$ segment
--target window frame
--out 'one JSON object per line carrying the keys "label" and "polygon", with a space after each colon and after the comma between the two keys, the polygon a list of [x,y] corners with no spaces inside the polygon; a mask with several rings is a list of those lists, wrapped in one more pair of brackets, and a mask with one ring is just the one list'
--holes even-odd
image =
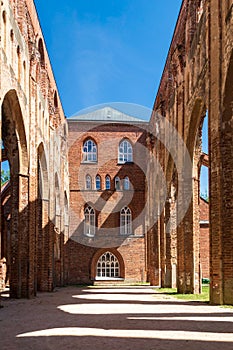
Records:
{"label": "window frame", "polygon": [[[96,191],[101,190],[101,179],[100,175],[96,175],[95,180],[95,189],[98,190]],[[97,181],[99,184],[99,186],[97,186]]]}
{"label": "window frame", "polygon": [[131,190],[130,189],[130,181],[128,176],[126,176],[125,178],[124,176],[123,183],[123,189],[127,191]]}
{"label": "window frame", "polygon": [[131,142],[127,139],[123,139],[119,144],[118,149],[118,162],[119,164],[132,163],[133,161],[133,147]]}
{"label": "window frame", "polygon": [[[116,255],[109,251],[107,251],[101,255],[98,260],[96,266],[96,279],[119,279],[120,277],[121,269],[120,262],[116,256]],[[109,254],[109,259],[108,257]]]}
{"label": "window frame", "polygon": [[119,176],[116,176],[115,179],[115,190],[117,191],[121,191],[121,180]]}
{"label": "window frame", "polygon": [[125,207],[121,209],[120,214],[120,234],[124,236],[128,236],[133,234],[132,231],[132,212],[130,208],[129,207]]}
{"label": "window frame", "polygon": [[84,209],[84,235],[90,237],[94,237],[95,235],[95,215],[96,217],[94,208],[90,205],[86,205]]}
{"label": "window frame", "polygon": [[[106,175],[105,178],[105,190],[110,190],[111,188],[111,177],[108,175]],[[109,186],[107,186],[107,180],[109,182]]]}
{"label": "window frame", "polygon": [[[92,190],[92,179],[91,175],[87,174],[85,178],[85,189],[88,191]],[[90,186],[87,185],[90,184]]]}
{"label": "window frame", "polygon": [[[98,162],[98,152],[97,145],[93,139],[89,138],[90,139],[86,139],[83,143],[82,150],[82,163],[94,163],[94,164]],[[86,151],[84,150],[86,147]],[[90,147],[90,151],[89,149]]]}

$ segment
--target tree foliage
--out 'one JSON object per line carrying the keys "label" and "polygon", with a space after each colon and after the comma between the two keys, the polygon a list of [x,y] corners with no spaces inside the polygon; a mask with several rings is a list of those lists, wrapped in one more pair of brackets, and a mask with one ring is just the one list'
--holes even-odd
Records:
{"label": "tree foliage", "polygon": [[1,185],[3,185],[8,181],[10,180],[10,171],[8,170],[1,170]]}

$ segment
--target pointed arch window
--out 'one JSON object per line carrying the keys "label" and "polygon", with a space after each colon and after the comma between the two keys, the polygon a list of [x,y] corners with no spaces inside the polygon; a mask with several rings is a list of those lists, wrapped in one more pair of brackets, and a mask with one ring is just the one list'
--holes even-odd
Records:
{"label": "pointed arch window", "polygon": [[86,175],[85,184],[86,191],[87,190],[91,190],[92,188],[92,179],[90,175]]}
{"label": "pointed arch window", "polygon": [[121,189],[121,182],[119,177],[116,177],[115,180],[115,189],[116,191],[120,191]]}
{"label": "pointed arch window", "polygon": [[100,190],[101,188],[101,177],[98,175],[97,175],[95,180],[95,184],[96,190]]}
{"label": "pointed arch window", "polygon": [[120,276],[120,265],[118,260],[115,255],[110,252],[105,252],[99,259],[97,263],[96,271],[96,275],[97,279],[100,278],[106,279],[111,278],[119,278]]}
{"label": "pointed arch window", "polygon": [[106,190],[110,190],[111,186],[111,181],[110,176],[107,175],[105,178],[105,188]]}
{"label": "pointed arch window", "polygon": [[120,142],[118,152],[118,162],[121,163],[133,162],[133,149],[131,144],[128,140],[124,140]]}
{"label": "pointed arch window", "polygon": [[130,190],[130,184],[129,177],[126,176],[124,179],[123,184],[124,190]]}
{"label": "pointed arch window", "polygon": [[121,210],[120,217],[120,233],[123,235],[131,235],[132,233],[132,214],[130,208],[126,207],[125,207]]}
{"label": "pointed arch window", "polygon": [[87,206],[84,210],[84,218],[85,216],[84,225],[84,233],[86,236],[93,237],[95,234],[95,213],[94,209],[90,206]]}
{"label": "pointed arch window", "polygon": [[83,145],[83,162],[89,162],[96,163],[97,161],[97,147],[94,141],[90,139],[88,141],[87,139]]}

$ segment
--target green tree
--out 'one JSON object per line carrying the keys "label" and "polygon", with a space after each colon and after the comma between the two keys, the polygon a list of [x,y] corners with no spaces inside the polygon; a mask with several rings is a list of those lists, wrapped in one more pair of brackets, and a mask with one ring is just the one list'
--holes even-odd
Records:
{"label": "green tree", "polygon": [[205,201],[209,202],[209,198],[207,190],[205,190],[205,193],[201,193],[200,197],[201,195],[201,199],[202,197]]}
{"label": "green tree", "polygon": [[6,170],[1,170],[1,185],[3,185],[8,181],[10,180],[10,171],[8,170],[4,171]]}

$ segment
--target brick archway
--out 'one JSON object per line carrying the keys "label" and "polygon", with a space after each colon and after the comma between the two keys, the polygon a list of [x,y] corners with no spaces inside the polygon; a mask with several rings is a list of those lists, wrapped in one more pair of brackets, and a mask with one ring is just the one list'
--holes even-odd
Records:
{"label": "brick archway", "polygon": [[42,142],[38,148],[38,189],[37,208],[38,212],[37,221],[37,271],[36,275],[37,279],[37,291],[52,291],[53,288],[52,283],[52,279],[48,277],[53,265],[53,257],[52,253],[53,241],[50,236],[49,211],[49,206],[48,202],[49,196],[49,190],[48,167],[48,159],[46,150],[45,146]]}
{"label": "brick archway", "polygon": [[[233,48],[232,50],[227,70],[223,96],[221,113],[214,115],[220,126],[219,145],[219,162],[212,162],[210,166],[212,179],[213,177],[215,182],[212,180],[210,192],[210,206],[211,204],[210,219],[211,223],[210,230],[211,252],[210,257],[210,271],[211,289],[210,296],[212,304],[233,304],[233,257],[232,253],[233,245],[232,240],[233,224],[232,197],[233,175],[232,159],[233,149],[233,114],[232,110],[233,100],[232,84],[233,74]],[[219,211],[217,216],[213,209],[216,193],[218,197],[218,205]],[[216,190],[216,186],[219,182],[218,193]],[[218,173],[218,178],[216,179],[216,173]],[[218,165],[218,172],[215,171]]]}
{"label": "brick archway", "polygon": [[98,261],[103,254],[107,252],[109,252],[113,254],[117,259],[119,263],[120,269],[120,271],[119,278],[124,279],[125,279],[125,266],[124,261],[121,255],[117,250],[117,249],[112,248],[110,249],[101,249],[97,251],[94,255],[92,259],[91,266],[91,280],[95,280],[96,278],[96,270]]}
{"label": "brick archway", "polygon": [[29,296],[28,258],[30,249],[29,230],[29,171],[28,150],[24,123],[20,103],[17,94],[15,90],[10,90],[4,97],[1,110],[2,126],[2,140],[4,146],[2,150],[3,158],[9,162],[10,172],[10,208],[9,215],[7,219],[8,232],[10,239],[7,255],[7,262],[9,273],[10,291],[10,295],[17,298]]}

